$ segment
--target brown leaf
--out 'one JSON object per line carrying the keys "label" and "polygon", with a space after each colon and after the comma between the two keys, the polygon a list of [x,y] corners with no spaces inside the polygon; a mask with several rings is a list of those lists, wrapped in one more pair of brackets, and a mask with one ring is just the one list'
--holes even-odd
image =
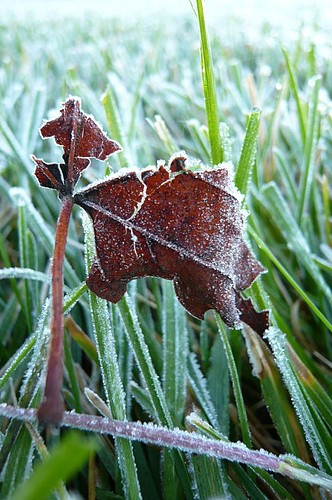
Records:
{"label": "brown leaf", "polygon": [[49,164],[33,156],[32,159],[37,166],[35,172],[39,182],[44,187],[53,188],[65,193],[72,192],[74,187],[78,181],[81,174],[90,164],[89,158],[95,158],[99,160],[105,160],[108,156],[117,151],[121,150],[119,144],[107,138],[92,116],[88,116],[80,110],[80,99],[71,97],[66,100],[60,112],[60,116],[52,120],[46,122],[40,129],[41,136],[44,138],[54,137],[57,144],[63,147],[64,152],[63,157],[65,163],[60,165],[54,164]]}
{"label": "brown leaf", "polygon": [[206,310],[213,309],[218,311],[226,324],[231,327],[240,327],[242,320],[261,334],[268,327],[268,312],[255,312],[251,300],[244,300],[240,295],[263,270],[243,240],[243,233],[245,220],[238,194],[234,186],[227,163],[212,169],[206,167],[196,172],[186,169],[184,157],[175,157],[168,166],[162,165],[140,171],[126,171],[85,189],[75,195],[74,201],[88,212],[93,222],[96,246],[96,258],[87,281],[89,288],[99,296],[115,303],[125,294],[127,283],[132,279],[147,276],[156,276],[172,280],[179,300],[192,315],[202,319]]}

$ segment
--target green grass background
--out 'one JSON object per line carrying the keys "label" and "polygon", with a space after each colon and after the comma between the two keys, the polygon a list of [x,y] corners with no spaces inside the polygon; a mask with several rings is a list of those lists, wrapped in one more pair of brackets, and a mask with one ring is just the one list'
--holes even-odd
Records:
{"label": "green grass background", "polygon": [[[206,115],[200,61],[198,24],[194,14],[182,18],[134,23],[97,17],[43,22],[10,20],[0,22],[0,279],[0,375],[1,401],[26,407],[39,405],[47,351],[50,261],[59,202],[54,192],[38,188],[29,154],[60,162],[60,150],[50,141],[42,141],[37,131],[41,124],[70,94],[81,96],[83,109],[94,115],[111,137],[121,143],[125,151],[111,159],[109,167],[96,163],[83,175],[82,186],[124,166],[146,167],[182,149],[208,165],[212,156],[231,160],[237,169],[236,182],[244,194],[248,212],[248,238],[256,255],[267,271],[248,293],[260,308],[267,306],[272,310],[273,328],[264,341],[251,331],[228,331],[211,312],[202,323],[187,315],[174,297],[171,284],[152,278],[131,283],[128,298],[116,307],[89,296],[82,284],[93,249],[90,242],[84,258],[84,237],[80,212],[76,208],[70,228],[64,275],[66,292],[65,373],[64,393],[68,409],[91,414],[96,411],[83,392],[87,386],[108,403],[111,414],[118,419],[149,421],[204,432],[204,421],[224,438],[278,454],[287,452],[331,474],[332,470],[331,331],[331,148],[332,94],[331,42],[323,24],[314,21],[282,38],[272,22],[247,33],[245,21],[230,18],[227,25],[209,31],[215,71],[207,75],[216,80],[207,82],[205,96],[212,96],[210,114]],[[65,496],[76,491],[84,498],[139,498],[139,489],[143,498],[208,498],[228,495],[234,498],[325,498],[323,490],[282,476],[207,457],[190,456],[138,443],[133,446],[123,439],[97,436],[94,446],[66,433],[41,433],[35,428],[1,419],[1,497],[10,496],[32,473],[28,498]],[[50,480],[39,491],[38,464],[51,453]],[[64,465],[75,460],[74,475],[69,481]],[[151,355],[147,363],[142,341]],[[257,157],[253,163],[258,125]]]}

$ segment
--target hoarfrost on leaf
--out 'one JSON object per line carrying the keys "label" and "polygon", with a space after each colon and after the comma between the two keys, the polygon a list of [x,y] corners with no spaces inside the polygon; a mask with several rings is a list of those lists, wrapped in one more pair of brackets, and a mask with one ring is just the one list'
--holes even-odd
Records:
{"label": "hoarfrost on leaf", "polygon": [[233,171],[231,163],[225,163],[213,168],[204,167],[194,172],[186,167],[186,156],[172,156],[168,165],[161,163],[156,167],[148,167],[139,173],[133,170],[114,176],[78,192],[74,198],[75,202],[87,211],[93,221],[96,244],[96,256],[87,281],[88,287],[99,296],[113,302],[118,302],[125,292],[129,281],[138,277],[155,276],[173,280],[175,291],[181,303],[194,316],[202,319],[206,310],[215,309],[220,313],[225,323],[231,327],[240,327],[242,321],[249,324],[259,333],[263,333],[268,323],[268,314],[256,312],[250,300],[244,300],[241,294],[263,270],[243,240],[245,218],[238,195],[233,183]]}
{"label": "hoarfrost on leaf", "polygon": [[43,138],[54,137],[57,144],[63,147],[63,164],[49,164],[33,156],[36,167],[35,174],[41,186],[58,189],[61,199],[66,197],[84,208],[93,220],[96,248],[96,258],[92,264],[87,284],[98,296],[117,303],[125,293],[128,282],[138,277],[155,276],[172,280],[179,300],[192,315],[202,319],[207,310],[216,309],[229,327],[240,328],[243,321],[262,335],[268,325],[268,313],[264,311],[260,313],[256,312],[250,300],[244,300],[240,293],[250,286],[263,269],[251,252],[243,238],[246,215],[241,207],[242,196],[234,185],[234,170],[231,161],[212,167],[201,166],[198,170],[193,169],[193,160],[188,161],[184,152],[174,154],[167,165],[160,161],[156,167],[127,170],[90,186],[73,196],[73,192],[80,175],[89,166],[91,157],[102,160],[121,149],[120,145],[108,138],[92,117],[82,112],[79,98],[69,97],[57,117],[44,123],[40,131]]}

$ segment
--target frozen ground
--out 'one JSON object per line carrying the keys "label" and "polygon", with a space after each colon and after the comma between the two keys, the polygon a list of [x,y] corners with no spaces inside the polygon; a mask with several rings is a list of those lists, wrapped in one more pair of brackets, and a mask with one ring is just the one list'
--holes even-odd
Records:
{"label": "frozen ground", "polygon": [[[131,20],[144,17],[166,18],[165,14],[174,16],[186,13],[192,16],[192,11],[189,0],[84,0],[0,0],[0,17],[8,11],[13,13],[20,18],[33,15],[40,17],[67,15],[73,15],[77,16],[87,12],[102,13],[103,16],[110,17],[118,16],[127,18]],[[318,1],[312,0],[206,0],[206,11],[210,22],[215,21],[222,22],[222,19],[231,15],[248,20],[250,25],[254,26],[268,19],[272,24],[295,27],[303,20],[307,21],[316,17],[320,21],[332,25],[332,9],[330,0],[322,0]]]}

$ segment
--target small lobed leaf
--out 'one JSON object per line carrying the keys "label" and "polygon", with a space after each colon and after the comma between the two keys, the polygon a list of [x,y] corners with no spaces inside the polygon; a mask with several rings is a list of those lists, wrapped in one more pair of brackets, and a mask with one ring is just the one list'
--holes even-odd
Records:
{"label": "small lobed leaf", "polygon": [[89,158],[95,158],[99,160],[105,160],[108,156],[117,151],[121,150],[119,144],[109,139],[104,133],[93,117],[87,115],[81,111],[80,102],[80,98],[69,97],[65,102],[60,112],[60,116],[52,120],[47,121],[41,128],[40,131],[42,138],[47,138],[54,137],[57,144],[62,146],[64,152],[63,157],[64,163],[59,165],[57,164],[49,164],[33,156],[32,159],[36,165],[35,174],[41,186],[56,189],[60,191],[72,191],[78,181],[81,174],[90,164]]}

